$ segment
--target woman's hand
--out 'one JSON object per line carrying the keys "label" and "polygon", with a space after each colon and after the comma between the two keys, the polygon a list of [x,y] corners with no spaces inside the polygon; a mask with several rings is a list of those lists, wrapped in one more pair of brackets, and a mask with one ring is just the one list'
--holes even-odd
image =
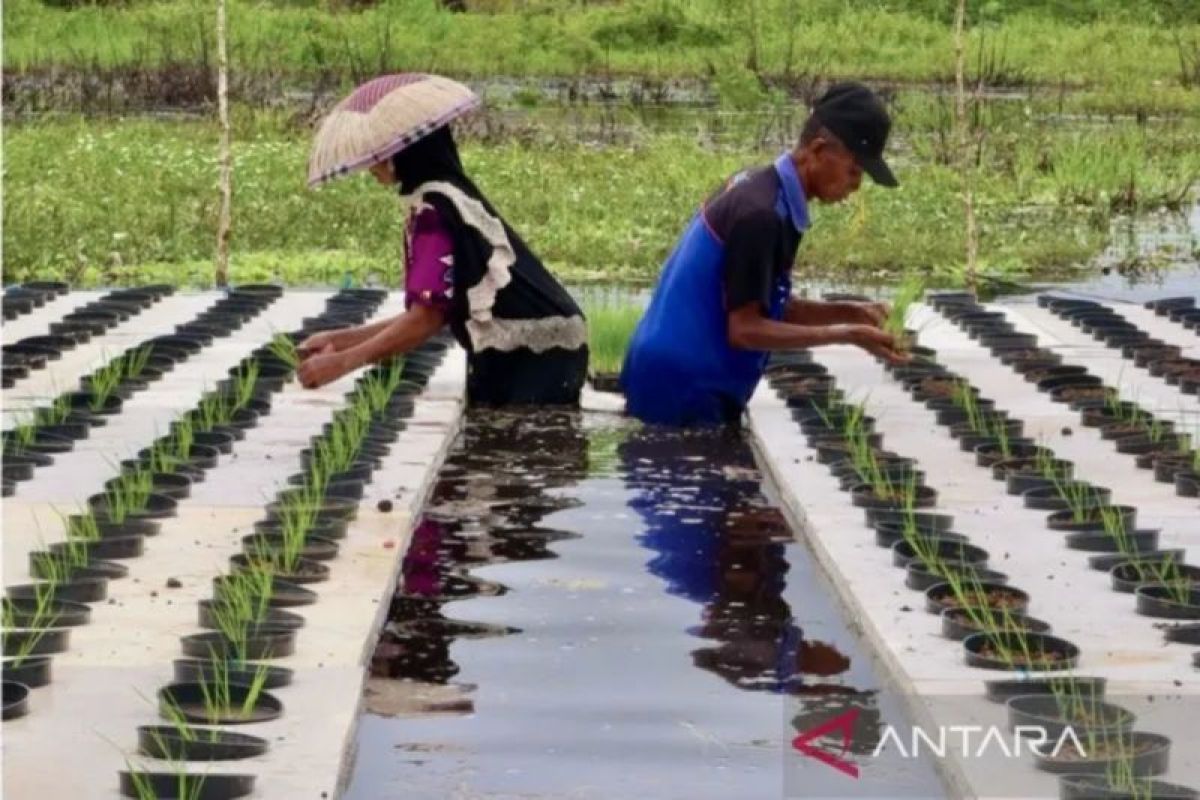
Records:
{"label": "woman's hand", "polygon": [[347,353],[341,353],[329,351],[312,354],[306,357],[298,369],[297,374],[300,384],[306,388],[314,389],[327,384],[354,370],[360,365],[356,360],[349,357]]}
{"label": "woman's hand", "polygon": [[296,347],[302,361],[312,356],[336,353],[338,351],[337,336],[341,331],[334,330],[318,332],[306,338]]}

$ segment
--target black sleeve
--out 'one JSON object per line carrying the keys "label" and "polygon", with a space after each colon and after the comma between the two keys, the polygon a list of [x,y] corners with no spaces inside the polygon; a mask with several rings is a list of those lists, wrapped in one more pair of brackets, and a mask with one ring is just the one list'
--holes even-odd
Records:
{"label": "black sleeve", "polygon": [[725,243],[724,287],[727,310],[733,310],[752,302],[758,302],[765,313],[770,307],[775,284],[776,263],[781,221],[774,212],[762,211],[744,215],[734,223]]}

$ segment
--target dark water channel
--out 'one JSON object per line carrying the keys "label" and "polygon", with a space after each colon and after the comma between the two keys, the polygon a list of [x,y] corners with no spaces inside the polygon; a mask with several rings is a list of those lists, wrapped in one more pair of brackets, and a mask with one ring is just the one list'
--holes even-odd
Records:
{"label": "dark water channel", "polygon": [[[928,763],[868,759],[883,722],[902,723],[898,702],[881,689],[879,678],[808,554],[765,494],[750,446],[734,434],[651,431],[605,413],[541,412],[521,414],[473,413],[448,460],[409,548],[387,628],[374,654],[356,761],[346,798],[724,798],[945,796]],[[862,770],[857,780],[793,751],[795,734],[852,708],[860,711],[848,755]]]}

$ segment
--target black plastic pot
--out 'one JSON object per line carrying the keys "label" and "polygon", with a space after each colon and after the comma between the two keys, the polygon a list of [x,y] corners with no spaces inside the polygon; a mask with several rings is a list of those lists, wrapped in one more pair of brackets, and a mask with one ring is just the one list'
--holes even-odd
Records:
{"label": "black plastic pot", "polygon": [[915,559],[906,566],[905,586],[915,591],[926,591],[932,587],[946,582],[948,573],[958,577],[993,584],[1006,584],[1009,577],[1004,573],[973,563],[957,561],[942,561],[935,567]]}
{"label": "black plastic pot", "polygon": [[30,656],[23,658],[14,658],[4,657],[1,662],[0,671],[5,681],[19,683],[31,689],[38,688],[48,685],[52,679],[52,674],[51,670],[52,660],[51,656]]}
{"label": "black plastic pot", "polygon": [[[924,483],[926,477],[924,472],[910,464],[899,463],[881,465],[878,469],[879,475],[896,485],[906,485],[910,480],[919,485]],[[840,490],[849,491],[863,482],[865,478],[852,469],[848,472],[838,477]]]}
{"label": "black plastic pot", "polygon": [[119,414],[123,404],[123,399],[114,395],[110,395],[100,402],[96,396],[88,392],[72,392],[65,395],[71,408],[81,410],[93,415],[105,416]]}
{"label": "black plastic pot", "polygon": [[[966,664],[975,668],[1016,671],[1055,671],[1072,669],[1076,666],[1080,653],[1079,648],[1067,640],[1049,634],[1029,633],[1019,634],[1001,632],[997,633],[977,633],[964,638],[963,643]],[[1035,657],[1035,660],[1011,663],[985,652],[990,647],[994,647],[998,644],[1011,648],[1022,648],[1022,640]],[[1052,659],[1043,659],[1042,656],[1056,656]]]}
{"label": "black plastic pot", "polygon": [[26,685],[5,679],[2,683],[2,713],[0,719],[9,720],[21,717],[28,713],[28,698],[30,690]]}
{"label": "black plastic pot", "polygon": [[982,431],[978,432],[968,423],[963,423],[951,426],[949,432],[953,438],[970,441],[976,443],[964,448],[968,453],[979,443],[979,439],[992,439],[996,437],[996,430],[1001,425],[1008,436],[1013,438],[1021,436],[1023,429],[1023,421],[1018,419],[1009,419],[1001,414],[997,414],[980,424],[986,424]]}
{"label": "black plastic pot", "polygon": [[1193,470],[1179,471],[1174,478],[1174,482],[1177,495],[1183,497],[1195,497],[1200,496],[1200,473]]}
{"label": "black plastic pot", "polygon": [[223,761],[244,759],[265,754],[270,746],[266,739],[230,731],[199,728],[193,738],[184,738],[176,728],[168,726],[139,726],[138,731],[138,752],[144,756],[175,761]]}
{"label": "black plastic pot", "polygon": [[[345,538],[348,521],[342,520],[326,520],[315,523],[306,534],[311,537],[330,541]],[[254,528],[256,534],[271,537],[281,537],[283,533],[283,525],[278,519],[262,520],[255,523]]]}
{"label": "black plastic pot", "polygon": [[[1057,774],[1106,775],[1116,768],[1119,762],[1135,776],[1157,775],[1167,771],[1169,763],[1170,741],[1167,737],[1154,733],[1134,732],[1126,736],[1114,738],[1113,744],[1121,749],[1120,755],[1099,754],[1094,750],[1085,758],[1076,752],[1067,757],[1063,756],[1073,748],[1069,743],[1065,744],[1057,759],[1053,749],[1045,748],[1045,755],[1034,752],[1035,764],[1039,770]],[[1089,745],[1084,741],[1085,752]]]}
{"label": "black plastic pot", "polygon": [[281,658],[292,655],[295,651],[296,627],[276,627],[264,624],[250,629],[245,642],[245,651],[241,653],[236,652],[235,646],[222,632],[214,630],[182,636],[180,640],[183,654],[200,659],[211,659],[215,658],[223,660],[238,659],[255,660]]}
{"label": "black plastic pot", "polygon": [[[1029,597],[1027,593],[1017,588],[998,583],[982,582],[975,587],[987,594],[999,594],[1005,597],[1004,607],[1015,613],[1025,613],[1028,607]],[[926,592],[926,611],[940,615],[945,609],[959,606],[950,584],[943,582],[930,587]],[[972,597],[973,604],[981,606],[996,604],[987,602],[975,602]]]}
{"label": "black plastic pot", "polygon": [[[955,641],[962,641],[967,637],[981,632],[979,627],[974,624],[969,614],[963,608],[951,608],[942,612],[942,637]],[[1010,630],[1022,630],[1029,633],[1046,633],[1050,631],[1050,625],[1044,621],[1033,618],[1021,613],[1013,613],[1006,619],[1013,624]]]}
{"label": "black plastic pot", "polygon": [[1044,678],[1026,676],[1019,679],[1002,679],[985,681],[986,697],[993,702],[1006,703],[1010,699],[1017,696],[1044,695],[1053,695],[1062,690],[1064,683],[1069,681],[1080,695],[1100,699],[1104,697],[1108,679],[1101,677],[1089,677],[1079,676]]}
{"label": "black plastic pot", "polygon": [[35,452],[50,455],[66,453],[73,449],[75,444],[72,439],[44,432],[37,428],[31,442],[18,444],[16,436],[10,432],[5,432],[3,439],[7,448],[16,448],[19,453]]}
{"label": "black plastic pot", "polygon": [[[194,482],[198,482],[197,473],[199,473],[199,479],[203,480],[203,470],[214,468],[219,464],[219,453],[216,448],[200,444],[194,444],[191,449],[189,457],[183,466],[191,468],[185,472]],[[150,448],[144,448],[137,453],[138,459],[148,463],[152,452]]]}
{"label": "black plastic pot", "polygon": [[1116,704],[1104,702],[1098,698],[1080,696],[1072,699],[1068,702],[1083,704],[1090,718],[1084,719],[1068,718],[1062,707],[1062,700],[1052,695],[1034,695],[1015,696],[1007,702],[1009,724],[1010,728],[1035,727],[1042,729],[1050,741],[1058,741],[1069,727],[1078,738],[1085,740],[1092,734],[1100,738],[1118,737],[1131,732],[1137,718],[1134,713]]}
{"label": "black plastic pot", "polygon": [[151,352],[156,352],[161,349],[165,352],[180,352],[187,356],[198,354],[206,345],[196,337],[188,335],[161,335],[146,340],[142,346],[151,348]]}
{"label": "black plastic pot", "polygon": [[1135,590],[1137,612],[1145,616],[1166,619],[1179,619],[1200,620],[1200,588],[1190,587],[1185,598],[1176,596],[1168,587],[1159,585],[1142,585]]}
{"label": "black plastic pot", "polygon": [[[284,571],[283,566],[278,564],[273,566],[273,572],[285,581],[301,585],[322,582],[329,579],[330,571],[327,564],[309,559],[300,558],[292,572]],[[231,556],[230,561],[232,569],[235,573],[247,570],[262,559],[242,553]]]}
{"label": "black plastic pot", "polygon": [[[289,581],[276,577],[272,583],[272,592],[268,603],[270,607],[283,608],[310,605],[317,601],[317,595],[312,591]],[[218,576],[213,579],[215,594],[219,593],[221,586],[229,579],[224,576]]]}
{"label": "black plastic pot", "polygon": [[[50,604],[48,621],[43,614],[43,620],[47,621],[50,627],[71,627],[87,624],[90,620],[91,608],[84,604],[55,598]],[[5,615],[11,618],[15,625],[22,627],[27,626],[36,620],[38,605],[36,599],[7,597],[1,600]]]}
{"label": "black plastic pot", "polygon": [[[71,581],[78,578],[103,578],[109,580],[121,579],[128,575],[128,567],[118,562],[95,559],[91,559],[85,565],[70,568]],[[44,559],[49,555],[46,551],[31,551],[29,555],[29,569],[31,576],[37,579],[49,579],[49,573]]]}
{"label": "black plastic pot", "polygon": [[1156,626],[1163,630],[1165,641],[1190,645],[1200,645],[1200,623],[1182,623],[1171,625],[1162,625]]}
{"label": "black plastic pot", "polygon": [[[104,578],[90,578],[78,577],[70,581],[55,585],[54,599],[82,603],[95,603],[107,599],[108,579]],[[46,584],[21,584],[5,588],[8,597],[16,599],[37,599],[39,587]]]}
{"label": "black plastic pot", "polygon": [[[303,616],[277,608],[268,608],[264,617],[257,622],[261,627],[273,629],[298,629],[304,626],[306,620]],[[198,602],[198,624],[203,628],[211,630],[218,629],[219,625],[213,610],[216,601],[205,599]]]}
{"label": "black plastic pot", "polygon": [[120,560],[140,557],[144,551],[144,537],[139,535],[120,537],[105,537],[95,541],[81,542],[57,542],[49,545],[49,550],[52,554],[61,555],[69,552],[70,548],[82,548],[87,554],[89,559],[111,559]]}
{"label": "black plastic pot", "polygon": [[[881,498],[877,496],[872,486],[868,484],[861,484],[850,490],[852,503],[856,507],[867,509],[881,509],[904,511],[904,501],[893,498]],[[937,491],[930,487],[919,485],[915,487],[912,508],[927,508],[935,506],[937,501]]]}
{"label": "black plastic pot", "polygon": [[[889,549],[893,548],[897,543],[906,539],[904,525],[894,524],[882,524],[875,526],[875,541],[878,546]],[[947,530],[936,534],[924,533],[919,535],[925,538],[967,542],[968,540],[966,536]]]}
{"label": "black plastic pot", "polygon": [[1129,506],[1106,506],[1094,506],[1084,510],[1082,519],[1076,519],[1072,510],[1068,509],[1054,512],[1047,517],[1047,527],[1052,530],[1070,532],[1103,532],[1106,528],[1100,512],[1106,512],[1111,515],[1119,515],[1123,530],[1131,532],[1135,528],[1137,513],[1137,508]]}
{"label": "black plastic pot", "polygon": [[1062,775],[1059,780],[1059,800],[1136,800],[1136,798],[1153,798],[1153,800],[1196,800],[1200,795],[1197,791],[1188,787],[1161,781],[1145,779],[1141,780],[1132,788],[1123,781],[1115,787],[1108,777],[1101,775]]}
{"label": "black plastic pot", "polygon": [[[148,498],[146,506],[143,510],[129,512],[127,516],[131,519],[162,519],[175,516],[179,500],[162,494],[151,493]],[[107,519],[111,517],[110,497],[106,494],[98,494],[88,497],[87,502],[89,509],[99,517]]]}
{"label": "black plastic pot", "polygon": [[1163,316],[1167,315],[1170,311],[1180,309],[1187,309],[1195,307],[1197,302],[1195,296],[1178,296],[1176,297],[1164,298],[1148,301],[1144,304],[1144,307],[1154,311],[1156,315]]}
{"label": "black plastic pot", "polygon": [[[333,498],[326,498],[324,502],[315,507],[316,517],[319,521],[348,520],[354,519],[357,513],[357,503],[353,501]],[[284,507],[285,498],[292,497],[304,498],[298,491],[289,489],[278,493],[277,500],[270,503],[266,506],[267,519],[278,519],[280,510]]]}
{"label": "black plastic pot", "polygon": [[988,348],[994,354],[1009,350],[1025,350],[1037,346],[1038,340],[1037,335],[1010,333],[993,333],[979,336],[979,341],[981,345]]}
{"label": "black plastic pot", "polygon": [[1091,569],[1107,573],[1117,566],[1135,560],[1143,560],[1157,562],[1163,562],[1169,560],[1174,563],[1182,563],[1186,554],[1183,548],[1173,548],[1162,550],[1139,551],[1134,555],[1122,553],[1106,553],[1090,556],[1088,562]]}
{"label": "black plastic pot", "polygon": [[976,464],[981,467],[988,468],[1007,460],[1023,458],[1034,459],[1040,452],[1053,458],[1053,451],[1030,442],[1026,438],[1019,441],[989,442],[978,445],[973,449],[976,459]]}
{"label": "black plastic pot", "polygon": [[894,566],[905,568],[911,563],[925,558],[928,554],[933,554],[935,558],[979,565],[986,565],[989,555],[984,549],[960,540],[952,539],[931,538],[921,540],[918,548],[911,542],[902,540],[896,543],[892,548]]}
{"label": "black plastic pot", "polygon": [[[184,499],[190,495],[192,481],[186,474],[172,473],[153,473],[151,477],[151,487],[152,493],[177,500]],[[121,482],[115,478],[105,482],[104,487],[106,492],[113,490]]]}
{"label": "black plastic pot", "polygon": [[[271,535],[259,533],[251,533],[242,538],[243,550],[246,554],[267,558],[282,554],[285,543],[285,539],[282,534]],[[300,554],[302,558],[315,561],[326,561],[334,558],[338,555],[339,546],[336,541],[310,535],[306,536],[304,547]]]}
{"label": "black plastic pot", "polygon": [[1116,592],[1133,593],[1140,586],[1162,583],[1161,576],[1165,573],[1173,579],[1177,577],[1196,583],[1200,583],[1200,567],[1180,563],[1173,559],[1148,559],[1144,557],[1114,566],[1110,571],[1112,586]]}
{"label": "black plastic pot", "polygon": [[[911,521],[919,531],[932,534],[943,534],[952,530],[954,519],[952,515],[918,510],[911,513]],[[909,519],[910,515],[908,511],[886,508],[870,508],[866,510],[866,525],[877,529],[881,526],[903,527]]]}
{"label": "black plastic pot", "polygon": [[1008,472],[1005,478],[1007,494],[1018,496],[1033,490],[1053,488],[1056,482],[1071,481],[1073,477],[1073,466],[1068,462],[1062,462],[1061,472],[1054,478],[1046,478],[1041,473],[1016,470]]}
{"label": "black plastic pot", "polygon": [[28,655],[50,655],[65,652],[69,647],[71,627],[54,627],[33,629],[16,628],[0,630],[0,651],[7,655],[23,652]]}
{"label": "black plastic pot", "polygon": [[[182,791],[186,796],[186,800],[231,800],[251,794],[254,790],[256,776],[251,774],[226,774],[207,772],[185,783]],[[119,774],[120,792],[124,797],[139,798],[138,782],[148,786],[154,797],[169,800],[181,798],[180,779],[176,772],[139,772],[136,780],[128,770],[121,770]]]}
{"label": "black plastic pot", "polygon": [[1065,544],[1069,549],[1110,554],[1119,552],[1139,554],[1157,550],[1160,531],[1156,529],[1140,529],[1131,531],[1126,534],[1126,541],[1123,545],[1104,531],[1081,531],[1068,534],[1065,538]]}
{"label": "black plastic pot", "polygon": [[1022,495],[1026,508],[1048,511],[1068,510],[1072,505],[1061,496],[1061,491],[1073,492],[1080,491],[1082,504],[1090,508],[1108,505],[1112,497],[1112,491],[1104,487],[1099,487],[1080,481],[1074,481],[1070,483],[1043,489],[1032,489]]}
{"label": "black plastic pot", "polygon": [[1070,386],[1094,386],[1103,384],[1098,376],[1089,374],[1086,369],[1078,366],[1065,365],[1046,369],[1041,375],[1035,374],[1028,376],[1037,378],[1035,382],[1039,390],[1047,392],[1057,389]]}
{"label": "black plastic pot", "polygon": [[204,685],[197,683],[171,683],[159,691],[158,695],[162,716],[168,719],[172,718],[167,709],[175,705],[186,721],[207,724],[243,724],[263,722],[278,718],[282,712],[283,705],[277,698],[265,691],[261,692],[248,712],[242,714],[242,705],[249,695],[249,685],[229,684],[231,705],[228,713],[216,713],[210,716],[204,704]]}
{"label": "black plastic pot", "polygon": [[1060,363],[1027,368],[1022,373],[1026,381],[1036,384],[1041,382],[1059,378],[1072,378],[1087,375],[1087,369],[1081,366],[1073,365],[1064,365]]}
{"label": "black plastic pot", "polygon": [[1115,447],[1118,452],[1129,455],[1140,455],[1169,452],[1174,453],[1178,452],[1181,444],[1187,444],[1187,439],[1178,435],[1167,433],[1155,440],[1148,436],[1128,436],[1115,440]]}
{"label": "black plastic pot", "polygon": [[[250,686],[260,668],[265,674],[263,687],[269,690],[291,685],[294,676],[293,669],[275,665],[246,662],[226,661],[220,668],[221,672],[228,675],[230,682]],[[202,659],[178,659],[174,661],[174,680],[178,683],[212,682],[214,678],[212,662],[207,658]]]}
{"label": "black plastic pot", "polygon": [[[119,524],[103,518],[96,520],[96,525],[101,538],[123,538],[131,536],[153,536],[158,535],[160,528],[160,522],[155,519],[128,518]],[[68,529],[72,531],[78,530],[77,525],[80,519],[79,515],[72,515],[67,518]]]}
{"label": "black plastic pot", "polygon": [[1182,355],[1182,348],[1173,345],[1163,344],[1151,344],[1146,341],[1140,344],[1130,345],[1123,348],[1123,355],[1127,358],[1132,358],[1137,367],[1146,368],[1155,361],[1176,359]]}

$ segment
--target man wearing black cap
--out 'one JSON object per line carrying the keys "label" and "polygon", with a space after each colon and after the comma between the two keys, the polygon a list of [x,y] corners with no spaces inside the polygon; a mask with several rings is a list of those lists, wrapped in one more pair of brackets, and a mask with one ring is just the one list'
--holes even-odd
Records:
{"label": "man wearing black cap", "polygon": [[765,368],[769,351],[849,343],[891,361],[905,361],[893,337],[879,329],[887,310],[878,304],[812,302],[791,297],[791,271],[802,235],[809,225],[808,201],[841,202],[860,187],[863,171],[882,186],[898,185],[882,156],[891,122],[878,97],[861,83],[843,83],[833,86],[815,105],[797,146],[766,168],[737,174],[700,209],[666,263],[648,309],[635,333],[620,377],[630,413],[646,422],[686,426],[737,423]]}

